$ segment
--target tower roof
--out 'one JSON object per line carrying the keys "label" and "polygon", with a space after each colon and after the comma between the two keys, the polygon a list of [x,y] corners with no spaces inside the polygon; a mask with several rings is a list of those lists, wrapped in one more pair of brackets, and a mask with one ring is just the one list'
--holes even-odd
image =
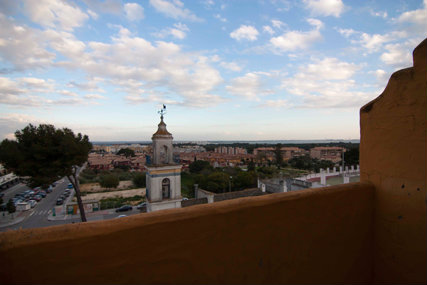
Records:
{"label": "tower roof", "polygon": [[161,116],[161,120],[159,124],[158,125],[158,130],[153,134],[152,139],[157,138],[168,138],[172,139],[172,134],[167,131],[166,126],[166,125],[163,120],[163,116]]}

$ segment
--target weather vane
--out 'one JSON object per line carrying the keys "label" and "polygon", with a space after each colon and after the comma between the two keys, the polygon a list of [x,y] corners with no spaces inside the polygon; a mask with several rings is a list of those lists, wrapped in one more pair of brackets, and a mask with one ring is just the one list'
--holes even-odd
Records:
{"label": "weather vane", "polygon": [[166,105],[163,104],[162,109],[159,111],[157,112],[161,115],[161,119],[163,119],[163,117],[166,113]]}

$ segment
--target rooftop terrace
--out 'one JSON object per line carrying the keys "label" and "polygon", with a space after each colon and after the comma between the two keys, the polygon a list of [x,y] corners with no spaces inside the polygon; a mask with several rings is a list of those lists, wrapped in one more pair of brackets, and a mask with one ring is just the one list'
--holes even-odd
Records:
{"label": "rooftop terrace", "polygon": [[0,280],[5,283],[204,283],[329,283],[426,283],[427,253],[426,247],[427,115],[427,39],[414,50],[414,66],[394,73],[384,91],[379,97],[363,107],[360,112],[361,138],[360,152],[361,182],[294,192],[244,198],[185,208],[161,211],[112,220],[7,232],[0,234]]}

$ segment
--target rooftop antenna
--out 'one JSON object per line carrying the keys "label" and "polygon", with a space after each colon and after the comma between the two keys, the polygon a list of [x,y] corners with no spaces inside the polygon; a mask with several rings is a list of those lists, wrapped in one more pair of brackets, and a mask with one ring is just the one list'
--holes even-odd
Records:
{"label": "rooftop antenna", "polygon": [[161,120],[163,120],[163,117],[166,113],[166,105],[164,104],[163,103],[162,108],[159,112],[158,110],[158,114],[162,115],[161,116]]}

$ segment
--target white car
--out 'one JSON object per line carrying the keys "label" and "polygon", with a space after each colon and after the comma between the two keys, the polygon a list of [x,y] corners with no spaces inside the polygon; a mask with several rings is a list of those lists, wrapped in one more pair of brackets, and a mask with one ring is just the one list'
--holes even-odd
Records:
{"label": "white car", "polygon": [[35,200],[29,200],[28,203],[30,204],[31,208],[34,208],[37,203],[37,201]]}

